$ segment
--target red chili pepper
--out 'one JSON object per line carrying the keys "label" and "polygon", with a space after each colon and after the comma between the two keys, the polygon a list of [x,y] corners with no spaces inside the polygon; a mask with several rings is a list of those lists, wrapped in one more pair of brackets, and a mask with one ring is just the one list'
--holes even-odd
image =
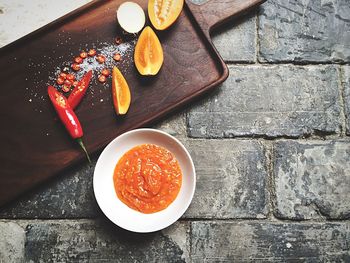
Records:
{"label": "red chili pepper", "polygon": [[86,92],[89,85],[90,81],[92,77],[92,69],[85,74],[79,82],[78,84],[73,90],[68,98],[68,102],[73,110],[74,109],[75,109],[80,102],[84,96]]}
{"label": "red chili pepper", "polygon": [[86,149],[83,143],[82,139],[83,135],[83,131],[80,123],[77,117],[64,95],[56,90],[53,86],[48,86],[48,94],[51,101],[61,121],[64,125],[71,137],[77,141],[85,153],[90,163],[91,161]]}

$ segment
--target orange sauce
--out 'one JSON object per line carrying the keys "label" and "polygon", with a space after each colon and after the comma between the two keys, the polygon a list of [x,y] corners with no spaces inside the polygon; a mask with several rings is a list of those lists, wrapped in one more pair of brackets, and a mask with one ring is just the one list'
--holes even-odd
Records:
{"label": "orange sauce", "polygon": [[182,182],[182,174],[180,166],[174,155],[165,148],[152,144],[143,144],[133,148],[123,155],[116,165],[113,178],[115,190],[118,197],[121,201],[131,208],[144,213],[154,213],[162,210],[166,208],[174,201],[180,190]]}

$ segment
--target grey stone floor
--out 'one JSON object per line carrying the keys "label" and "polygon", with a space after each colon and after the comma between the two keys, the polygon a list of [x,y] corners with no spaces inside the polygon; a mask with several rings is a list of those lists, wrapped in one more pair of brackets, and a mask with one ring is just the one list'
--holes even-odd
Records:
{"label": "grey stone floor", "polygon": [[194,160],[197,172],[197,187],[193,203],[183,217],[174,225],[160,232],[149,234],[134,234],[116,227],[105,218],[97,206],[92,191],[93,168],[83,164],[0,210],[0,262],[289,262],[350,262],[350,0],[270,0],[256,12],[228,25],[214,36],[214,43],[229,65],[230,77],[216,92],[155,126],[176,136],[187,146]]}

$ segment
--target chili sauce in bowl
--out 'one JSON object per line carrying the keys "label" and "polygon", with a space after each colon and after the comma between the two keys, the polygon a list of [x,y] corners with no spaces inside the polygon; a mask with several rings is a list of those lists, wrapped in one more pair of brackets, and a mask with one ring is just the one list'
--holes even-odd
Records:
{"label": "chili sauce in bowl", "polygon": [[163,147],[152,144],[142,144],[133,148],[124,154],[117,164],[114,173],[114,185],[118,198],[129,207],[143,213],[154,213],[162,210],[168,207],[176,198],[180,190],[182,182],[182,174],[180,166],[175,156],[169,151]]}
{"label": "chili sauce in bowl", "polygon": [[187,210],[193,198],[196,182],[195,168],[191,156],[183,144],[172,136],[162,131],[154,129],[137,129],[122,134],[109,143],[102,152],[96,163],[93,180],[93,189],[97,203],[108,219],[118,226],[130,231],[141,233],[145,233],[157,231],[167,227],[177,221]]}

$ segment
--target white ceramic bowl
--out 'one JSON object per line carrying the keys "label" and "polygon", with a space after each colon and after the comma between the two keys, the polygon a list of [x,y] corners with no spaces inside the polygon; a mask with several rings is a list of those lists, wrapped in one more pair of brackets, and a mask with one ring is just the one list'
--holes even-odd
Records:
{"label": "white ceramic bowl", "polygon": [[[105,215],[114,223],[120,227],[130,231],[144,233],[157,231],[167,227],[177,221],[185,212],[189,206],[194,195],[196,180],[194,165],[190,155],[181,142],[172,136],[164,132],[153,129],[137,129],[125,133],[115,138],[112,142],[108,144],[101,154],[97,162],[94,173],[93,182],[94,193],[98,204]],[[182,183],[179,193],[175,200],[164,210],[151,214],[144,214],[130,208],[118,199],[114,188],[113,177],[114,170],[117,163],[124,153],[136,146],[145,143],[153,144],[164,147],[174,154],[180,165],[183,174]]]}

